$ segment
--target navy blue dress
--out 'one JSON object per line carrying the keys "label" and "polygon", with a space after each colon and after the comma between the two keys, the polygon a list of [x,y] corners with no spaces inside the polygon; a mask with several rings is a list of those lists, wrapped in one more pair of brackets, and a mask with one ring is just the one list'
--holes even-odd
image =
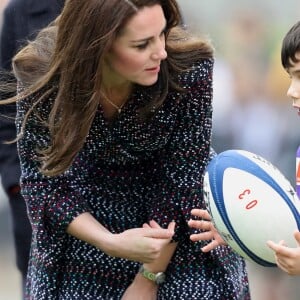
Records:
{"label": "navy blue dress", "polygon": [[[37,107],[38,115],[31,115],[24,132],[24,136],[18,143],[22,172],[21,181],[23,194],[28,206],[28,210],[33,230],[33,238],[27,284],[27,298],[32,300],[61,299],[79,300],[120,299],[125,290],[138,272],[139,264],[134,262],[108,256],[100,250],[67,234],[65,229],[73,219],[83,212],[89,212],[112,232],[121,232],[129,228],[140,227],[143,223],[153,219],[165,228],[170,221],[176,221],[176,230],[174,240],[178,242],[178,247],[166,271],[166,282],[159,287],[158,299],[214,299],[235,300],[250,299],[244,260],[226,247],[219,248],[208,253],[201,253],[200,244],[191,242],[188,236],[194,231],[188,227],[187,222],[191,218],[190,209],[204,206],[202,195],[203,172],[209,159],[211,139],[212,105],[212,76],[213,60],[203,60],[193,66],[191,70],[180,75],[180,85],[188,89],[186,93],[170,91],[166,100],[150,121],[139,118],[139,109],[150,100],[149,88],[137,87],[121,112],[114,120],[106,120],[100,105],[84,145],[71,166],[63,175],[49,178],[42,176],[38,170],[37,147],[43,147],[49,143],[49,135],[47,130],[39,120],[48,116],[55,93],[45,102]],[[25,114],[39,95],[18,101],[17,130]]]}

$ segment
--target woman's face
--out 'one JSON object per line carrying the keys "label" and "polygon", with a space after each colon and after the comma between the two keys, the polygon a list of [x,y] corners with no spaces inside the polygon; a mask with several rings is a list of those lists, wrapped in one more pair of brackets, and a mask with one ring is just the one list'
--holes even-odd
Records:
{"label": "woman's face", "polygon": [[106,58],[106,64],[104,70],[105,81],[112,85],[117,84],[135,83],[146,86],[152,85],[157,81],[160,68],[161,61],[167,58],[167,54],[165,48],[165,33],[166,21],[161,5],[155,5],[150,7],[145,7],[131,18],[122,31],[122,32],[113,43],[112,47]]}

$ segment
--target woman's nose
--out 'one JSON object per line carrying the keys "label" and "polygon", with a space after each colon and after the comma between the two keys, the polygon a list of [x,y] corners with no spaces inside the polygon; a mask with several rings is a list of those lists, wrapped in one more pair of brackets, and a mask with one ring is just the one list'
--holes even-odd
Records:
{"label": "woman's nose", "polygon": [[165,47],[165,42],[164,40],[162,41],[158,41],[156,46],[152,55],[152,58],[156,60],[163,60],[167,58],[167,53]]}

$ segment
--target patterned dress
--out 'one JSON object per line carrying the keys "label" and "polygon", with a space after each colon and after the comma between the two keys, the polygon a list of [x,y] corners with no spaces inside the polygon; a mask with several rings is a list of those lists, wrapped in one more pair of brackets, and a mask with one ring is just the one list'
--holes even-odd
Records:
{"label": "patterned dress", "polygon": [[[202,196],[202,175],[209,158],[211,137],[212,99],[212,77],[213,61],[205,59],[193,66],[191,70],[180,75],[180,85],[188,89],[186,93],[170,91],[166,100],[150,121],[142,120],[139,116],[139,108],[149,101],[149,88],[137,87],[121,112],[113,121],[105,120],[100,104],[83,148],[76,157],[72,165],[64,174],[54,177],[44,177],[38,170],[38,158],[37,147],[43,147],[49,143],[49,133],[40,120],[48,115],[55,96],[55,92],[45,101],[36,108],[37,114],[31,115],[25,128],[23,137],[18,143],[22,172],[21,182],[23,194],[26,200],[33,231],[31,255],[27,284],[27,299],[36,300],[115,300],[120,298],[138,271],[139,264],[134,262],[108,256],[100,250],[67,234],[66,229],[69,223],[80,214],[88,211],[107,228],[116,234],[130,228],[139,227],[145,222],[154,219],[165,228],[170,221],[176,221],[176,231],[173,239],[179,244],[166,271],[166,281],[158,289],[158,299],[206,299],[243,300],[250,299],[244,261],[227,247],[221,247],[208,253],[201,253],[201,244],[190,242],[189,235],[195,231],[188,227],[187,222],[191,217],[190,212],[192,208],[204,206]],[[17,102],[17,127],[19,131],[24,115],[39,95]]]}

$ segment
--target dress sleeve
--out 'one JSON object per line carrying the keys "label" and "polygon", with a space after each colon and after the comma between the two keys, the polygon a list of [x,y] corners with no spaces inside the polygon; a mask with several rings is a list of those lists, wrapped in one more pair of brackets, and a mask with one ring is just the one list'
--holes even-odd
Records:
{"label": "dress sleeve", "polygon": [[[49,143],[49,132],[47,128],[41,120],[49,113],[49,105],[40,105],[29,117],[23,131],[23,135],[18,141],[18,150],[21,168],[21,183],[22,193],[27,204],[28,213],[33,229],[39,230],[35,227],[43,226],[42,230],[46,230],[55,235],[64,235],[68,224],[76,217],[82,213],[88,211],[88,206],[82,198],[78,189],[75,184],[76,180],[76,174],[72,167],[60,176],[49,177],[42,174],[39,170],[39,157],[38,150],[46,147]],[[17,132],[20,133],[21,129],[21,125],[27,112],[40,95],[36,95],[22,99],[17,102],[17,113],[16,122]],[[50,97],[49,99],[45,102],[51,102]]]}
{"label": "dress sleeve", "polygon": [[169,222],[176,221],[176,228],[174,238],[175,241],[180,241],[184,239],[189,239],[189,235],[196,230],[188,228],[187,222],[191,217],[190,211],[194,208],[201,208],[205,207],[203,199],[203,174],[212,153],[211,148],[212,110],[212,76],[213,60],[205,60],[195,66],[193,70],[184,78],[184,82],[187,82],[189,92],[184,94],[179,104],[178,115],[174,130],[169,142],[168,147],[160,154],[157,162],[154,167],[159,170],[156,176],[156,193],[150,209],[151,212],[149,218],[157,221],[161,226],[166,227]]}

